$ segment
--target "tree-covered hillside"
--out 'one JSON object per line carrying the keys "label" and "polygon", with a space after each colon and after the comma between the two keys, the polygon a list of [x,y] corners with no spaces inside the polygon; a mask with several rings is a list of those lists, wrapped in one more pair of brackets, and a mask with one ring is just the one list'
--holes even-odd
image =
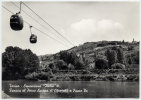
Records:
{"label": "tree-covered hillside", "polygon": [[63,68],[59,68],[61,67],[55,65],[55,63],[60,63],[67,68],[64,69],[69,69],[70,65],[74,66],[71,68],[74,69],[96,69],[98,68],[103,69],[108,68],[106,69],[111,69],[113,65],[122,65],[118,67],[121,68],[121,66],[125,66],[125,68],[138,68],[139,66],[139,42],[133,43],[126,42],[122,41],[102,41],[98,42],[89,42],[82,44],[84,45],[77,46],[65,51],[60,51],[60,52],[53,55],[49,55],[41,56],[39,57],[41,62],[41,67],[49,67],[50,64],[54,65],[56,68],[57,69],[63,70]]}
{"label": "tree-covered hillside", "polygon": [[11,46],[6,48],[4,53],[3,51],[2,56],[2,76],[3,80],[10,80],[21,79],[36,80],[57,81],[77,81],[84,80],[82,81],[97,80],[121,80],[138,81],[139,79],[139,42],[136,42],[132,43],[121,41],[123,42],[117,41],[101,41],[99,42],[88,42],[83,44],[64,51],[61,51],[55,54],[47,54],[42,56],[38,56],[35,54],[29,49],[24,50],[18,47],[13,47]]}

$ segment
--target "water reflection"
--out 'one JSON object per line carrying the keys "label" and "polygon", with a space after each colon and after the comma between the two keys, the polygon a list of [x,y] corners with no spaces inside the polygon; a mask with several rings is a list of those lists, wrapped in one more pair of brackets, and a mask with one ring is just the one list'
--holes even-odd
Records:
{"label": "water reflection", "polygon": [[[25,85],[23,84],[31,85],[35,85],[46,84],[42,82],[38,82],[20,81],[3,81],[2,84],[2,90],[7,94],[12,97],[17,98],[138,98],[139,96],[139,83],[137,82],[117,82],[99,81],[94,81],[88,82],[80,81],[66,82],[68,81],[62,82],[47,82],[50,84],[57,84],[60,86],[58,87],[53,87],[55,88],[47,87],[42,87],[41,89],[45,90],[56,89],[67,89],[71,90],[76,89],[81,90],[85,89],[89,91],[87,92],[75,92],[64,93],[60,92],[56,93],[52,92],[34,92],[26,93],[28,92],[22,93],[13,93],[9,92],[9,84],[19,84],[21,86]],[[34,88],[29,88],[32,89],[36,89]]]}

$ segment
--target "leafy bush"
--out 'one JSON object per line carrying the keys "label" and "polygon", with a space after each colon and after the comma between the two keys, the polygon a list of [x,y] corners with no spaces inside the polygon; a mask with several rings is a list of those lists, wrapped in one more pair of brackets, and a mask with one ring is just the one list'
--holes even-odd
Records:
{"label": "leafy bush", "polygon": [[57,68],[58,66],[59,70],[64,70],[68,69],[67,65],[63,60],[59,60],[55,62],[57,64],[55,64]]}
{"label": "leafy bush", "polygon": [[96,58],[95,65],[96,67],[94,68],[99,69],[108,69],[108,61],[104,59],[98,58],[97,60]]}
{"label": "leafy bush", "polygon": [[36,72],[30,73],[25,76],[25,79],[30,80],[44,80],[49,81],[52,76],[53,75],[51,71],[49,72],[44,72],[43,71],[39,72],[38,73]]}
{"label": "leafy bush", "polygon": [[74,66],[70,63],[69,62],[68,67],[69,70],[73,70],[74,68]]}
{"label": "leafy bush", "polygon": [[127,67],[130,68],[139,68],[139,64],[131,64]]}
{"label": "leafy bush", "polygon": [[39,74],[36,72],[32,72],[34,73],[30,73],[25,76],[25,79],[32,80],[37,80],[37,78]]}
{"label": "leafy bush", "polygon": [[111,68],[114,69],[125,69],[125,65],[120,63],[116,63],[112,65]]}
{"label": "leafy bush", "polygon": [[37,78],[40,80],[44,80],[49,81],[50,79],[50,74],[46,72],[42,72],[38,74]]}
{"label": "leafy bush", "polygon": [[125,56],[126,58],[126,63],[129,64],[139,64],[139,51],[135,51],[131,53],[130,53]]}

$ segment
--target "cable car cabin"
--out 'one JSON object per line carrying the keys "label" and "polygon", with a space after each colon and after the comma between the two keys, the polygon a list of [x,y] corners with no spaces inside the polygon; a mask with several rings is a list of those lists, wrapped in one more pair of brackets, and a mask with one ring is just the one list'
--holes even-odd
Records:
{"label": "cable car cabin", "polygon": [[36,43],[37,41],[37,36],[33,34],[30,36],[30,43]]}
{"label": "cable car cabin", "polygon": [[17,14],[15,14],[11,16],[10,21],[10,25],[11,29],[15,30],[16,31],[24,29],[23,28],[23,18]]}

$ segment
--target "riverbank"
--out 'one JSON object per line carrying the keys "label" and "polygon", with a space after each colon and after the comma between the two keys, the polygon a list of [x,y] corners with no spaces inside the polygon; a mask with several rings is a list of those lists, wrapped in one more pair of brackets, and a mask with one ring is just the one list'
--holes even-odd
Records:
{"label": "riverbank", "polygon": [[39,71],[41,72],[36,72],[29,74],[24,78],[27,80],[44,81],[139,81],[139,70],[137,69],[123,69],[125,70],[117,69],[109,69],[105,70],[94,70],[90,71],[86,70],[62,70],[55,72],[47,72]]}
{"label": "riverbank", "polygon": [[139,82],[139,74],[106,74],[108,75],[104,74],[72,74],[74,75],[68,74],[60,74],[58,75],[48,76],[44,76],[44,78],[40,78],[36,76],[36,77],[34,76],[26,78],[26,80],[30,80],[28,81],[32,80],[41,82],[44,81],[42,82],[49,81],[122,81],[127,82],[125,81],[129,82],[127,81],[134,82]]}
{"label": "riverbank", "polygon": [[74,76],[64,76],[66,75],[62,76],[57,76],[50,79],[50,81],[133,81],[134,83],[134,81],[138,82],[139,80],[139,75],[133,74],[135,75],[131,74],[133,75],[128,75],[121,74],[117,75],[91,75],[87,76],[83,75],[76,76],[78,75]]}

